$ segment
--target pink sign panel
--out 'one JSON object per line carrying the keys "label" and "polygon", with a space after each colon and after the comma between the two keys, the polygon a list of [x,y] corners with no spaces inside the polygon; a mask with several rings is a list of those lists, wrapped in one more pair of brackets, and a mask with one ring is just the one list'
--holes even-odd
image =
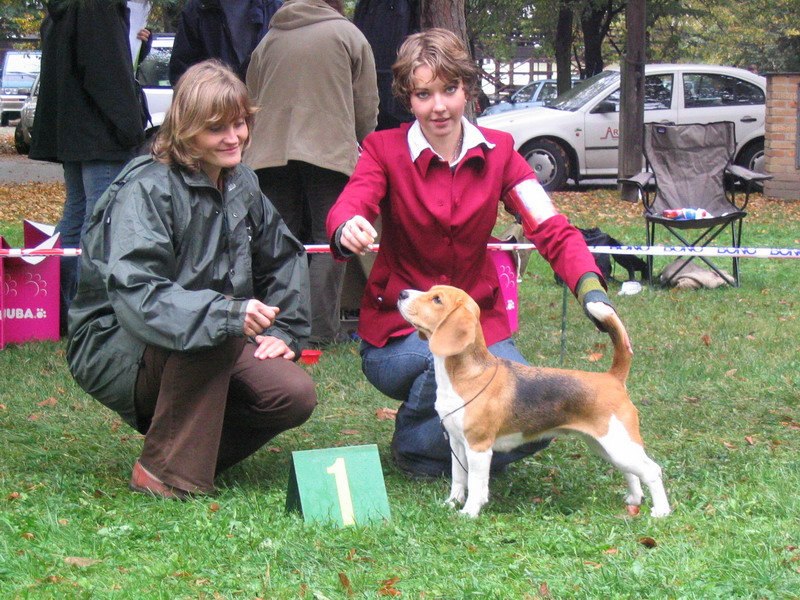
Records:
{"label": "pink sign panel", "polygon": [[[31,340],[59,340],[59,296],[60,256],[44,257],[0,258],[0,350],[8,343],[19,343]],[[50,248],[59,247],[58,236],[53,227],[25,220],[23,224],[24,244],[26,248]],[[0,245],[4,248],[9,248],[7,243],[0,235]]]}
{"label": "pink sign panel", "polygon": [[510,329],[513,333],[518,330],[518,296],[517,267],[513,253],[508,251],[489,251],[497,271],[501,292],[503,297],[509,322]]}

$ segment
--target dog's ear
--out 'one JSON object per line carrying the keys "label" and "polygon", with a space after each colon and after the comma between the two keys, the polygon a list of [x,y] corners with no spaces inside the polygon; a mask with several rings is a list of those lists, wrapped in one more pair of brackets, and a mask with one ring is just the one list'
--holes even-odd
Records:
{"label": "dog's ear", "polygon": [[467,347],[475,342],[476,336],[476,316],[463,304],[452,310],[436,328],[430,338],[429,346],[432,353],[439,356],[451,356],[463,352]]}

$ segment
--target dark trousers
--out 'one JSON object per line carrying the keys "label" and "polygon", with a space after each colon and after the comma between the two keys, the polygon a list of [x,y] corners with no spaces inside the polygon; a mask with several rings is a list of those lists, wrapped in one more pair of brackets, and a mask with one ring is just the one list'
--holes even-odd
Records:
{"label": "dark trousers", "polygon": [[[261,189],[275,207],[294,236],[304,244],[328,244],[326,221],[328,213],[347,183],[349,178],[342,173],[322,168],[300,161],[290,161],[286,166],[265,168],[256,171]],[[345,265],[334,260],[330,253],[318,254],[309,254],[309,274],[310,278],[312,323],[309,341],[313,343],[327,343],[336,341],[340,333],[340,299]]]}
{"label": "dark trousers", "polygon": [[260,360],[254,357],[255,346],[240,338],[231,338],[217,347],[197,352],[173,352],[151,346],[145,350],[136,385],[135,401],[139,431],[146,435],[140,461],[144,467],[168,485],[192,492],[213,493],[216,474],[249,456],[281,432],[300,425],[308,419],[317,403],[313,380],[300,366],[283,358]]}

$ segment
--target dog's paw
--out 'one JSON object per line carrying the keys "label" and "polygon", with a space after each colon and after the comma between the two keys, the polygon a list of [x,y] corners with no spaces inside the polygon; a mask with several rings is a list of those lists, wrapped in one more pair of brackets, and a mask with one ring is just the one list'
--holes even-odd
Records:
{"label": "dog's paw", "polygon": [[633,505],[638,506],[642,504],[643,498],[643,494],[639,493],[628,493],[624,498],[624,505]]}
{"label": "dog's paw", "polygon": [[451,493],[451,495],[445,500],[444,504],[451,508],[456,508],[463,505],[466,498],[466,493]]}
{"label": "dog's paw", "polygon": [[651,517],[658,518],[662,518],[668,516],[672,512],[669,506],[659,507],[661,506],[652,506],[650,513]]}
{"label": "dog's paw", "polygon": [[468,516],[471,518],[477,518],[479,514],[481,509],[481,505],[470,505],[469,503],[463,507],[459,512],[464,515]]}

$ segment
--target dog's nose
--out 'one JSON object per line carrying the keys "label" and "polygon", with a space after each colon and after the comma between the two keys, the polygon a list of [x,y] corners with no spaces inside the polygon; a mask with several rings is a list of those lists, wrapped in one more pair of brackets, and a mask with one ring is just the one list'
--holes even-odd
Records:
{"label": "dog's nose", "polygon": [[408,290],[401,290],[398,296],[400,300],[404,300],[409,297],[409,293]]}

